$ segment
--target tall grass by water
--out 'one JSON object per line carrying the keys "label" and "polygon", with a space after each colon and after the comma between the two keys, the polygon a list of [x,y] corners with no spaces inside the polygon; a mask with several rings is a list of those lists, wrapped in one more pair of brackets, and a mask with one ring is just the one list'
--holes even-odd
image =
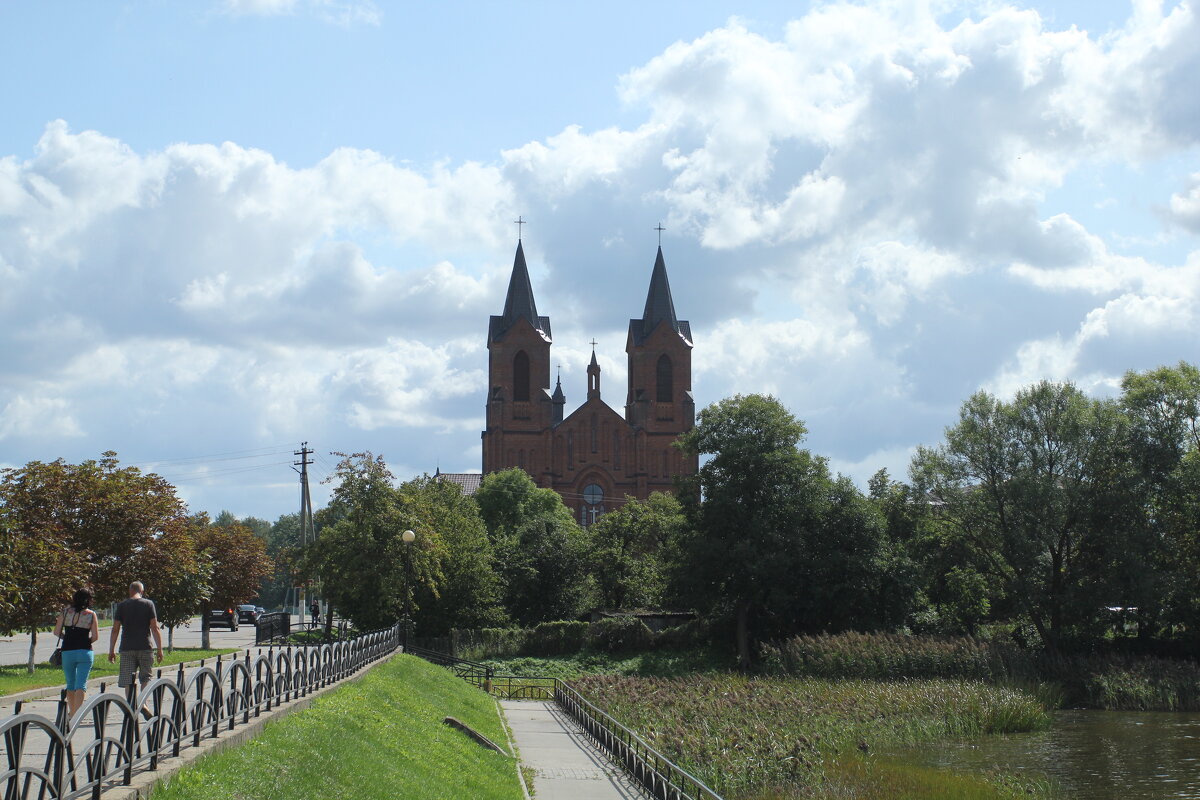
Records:
{"label": "tall grass by water", "polygon": [[152,791],[152,800],[226,800],[230,798],[306,798],[440,800],[467,798],[474,800],[521,800],[522,794],[513,759],[484,748],[459,731],[442,724],[443,717],[454,716],[500,744],[507,740],[493,699],[443,669],[408,655],[399,655],[315,701],[312,707],[268,724],[259,736],[243,745],[203,758]]}
{"label": "tall grass by water", "polygon": [[955,737],[1034,730],[1049,725],[1049,716],[1035,698],[1015,690],[968,681],[920,680],[897,682],[742,676],[731,673],[672,678],[591,675],[572,682],[589,698],[730,799],[812,797],[837,782],[854,783],[847,759],[858,759],[880,747]]}
{"label": "tall grass by water", "polygon": [[965,679],[1026,688],[1050,704],[1113,710],[1200,710],[1200,665],[1193,661],[1111,653],[1065,654],[1052,656],[1019,648],[1010,643],[962,637],[917,636],[881,633],[845,633],[836,635],[802,636],[762,647],[762,668],[767,674],[839,678],[868,678],[882,680],[925,678]]}

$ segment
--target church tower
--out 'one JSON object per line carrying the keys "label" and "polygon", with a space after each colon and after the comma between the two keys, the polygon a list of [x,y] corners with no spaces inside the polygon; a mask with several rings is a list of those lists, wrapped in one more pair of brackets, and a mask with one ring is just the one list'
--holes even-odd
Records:
{"label": "church tower", "polygon": [[543,432],[554,424],[556,413],[561,414],[561,405],[549,393],[551,330],[549,317],[538,315],[522,244],[519,239],[502,316],[490,316],[487,345],[489,353],[489,390],[486,412],[486,430],[482,432],[483,471],[487,473],[513,466],[521,466],[536,475],[534,464],[538,463],[537,444]]}
{"label": "church tower", "polygon": [[630,319],[627,340],[629,390],[626,405],[626,421],[651,433],[669,433],[676,435],[691,428],[694,423],[694,404],[691,388],[691,353],[692,347],[690,322],[677,320],[661,246],[657,253],[642,319]]}
{"label": "church tower", "polygon": [[487,343],[489,356],[486,428],[482,433],[483,473],[522,467],[540,487],[556,490],[581,524],[589,525],[631,497],[645,500],[652,491],[674,491],[676,476],[695,474],[699,458],[685,455],[671,445],[694,424],[695,411],[691,381],[692,334],[689,323],[676,317],[661,246],[657,253],[642,318],[630,320],[626,347],[629,379],[624,418],[602,398],[602,371],[594,346],[586,372],[586,395],[581,405],[568,415],[561,375],[550,393],[550,320],[537,312],[522,245],[519,239],[503,313],[490,318]]}

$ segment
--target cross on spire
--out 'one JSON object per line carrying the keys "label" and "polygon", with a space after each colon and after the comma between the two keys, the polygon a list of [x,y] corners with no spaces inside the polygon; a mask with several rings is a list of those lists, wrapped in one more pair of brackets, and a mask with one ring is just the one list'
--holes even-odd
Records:
{"label": "cross on spire", "polygon": [[593,349],[593,351],[598,343],[594,338],[592,339],[590,343]]}
{"label": "cross on spire", "polygon": [[514,221],[514,224],[518,225],[518,238],[520,242],[522,235],[522,226],[529,223],[523,220],[523,216],[519,215],[518,220]]}
{"label": "cross on spire", "polygon": [[655,229],[658,233],[658,244],[661,248],[661,235],[665,228],[661,225],[660,221]]}

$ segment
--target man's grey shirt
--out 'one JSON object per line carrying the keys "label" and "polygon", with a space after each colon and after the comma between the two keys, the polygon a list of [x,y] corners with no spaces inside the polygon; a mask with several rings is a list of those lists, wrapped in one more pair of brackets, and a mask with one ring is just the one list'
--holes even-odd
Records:
{"label": "man's grey shirt", "polygon": [[122,623],[120,646],[120,652],[152,649],[150,634],[150,621],[157,618],[155,604],[150,600],[143,597],[126,599],[117,605],[114,620]]}

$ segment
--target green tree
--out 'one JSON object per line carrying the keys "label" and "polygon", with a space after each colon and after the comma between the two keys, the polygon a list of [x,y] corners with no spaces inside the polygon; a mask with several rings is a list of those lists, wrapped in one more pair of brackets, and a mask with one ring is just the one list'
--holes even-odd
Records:
{"label": "green tree", "polygon": [[173,634],[176,627],[190,623],[191,618],[204,610],[206,601],[212,594],[213,561],[210,557],[197,551],[194,524],[173,526],[151,542],[140,557],[141,571],[149,582],[150,598],[155,602],[159,623],[166,628],[168,650],[173,649]]}
{"label": "green tree", "polygon": [[654,491],[645,502],[628,497],[622,506],[605,514],[591,529],[590,571],[596,583],[599,601],[606,609],[639,608],[658,608],[664,601],[667,579],[666,560],[682,534],[686,521],[681,505],[673,495]]}
{"label": "green tree", "polygon": [[453,628],[495,627],[508,621],[501,604],[501,583],[494,568],[492,547],[476,504],[463,494],[460,486],[425,476],[401,484],[398,491],[404,513],[415,520],[412,528],[423,541],[424,558],[438,568],[427,570],[427,580],[416,584],[414,597],[416,630],[427,636],[443,635]]}
{"label": "green tree", "polygon": [[752,629],[765,630],[781,606],[793,606],[792,588],[803,565],[802,550],[806,532],[816,530],[828,482],[826,462],[797,447],[807,432],[804,425],[771,396],[739,395],[707,407],[698,414],[696,426],[681,437],[679,445],[687,453],[711,456],[685,484],[681,493],[691,524],[675,569],[674,585],[679,596],[709,613],[728,614],[734,620],[737,651],[743,669],[750,666]]}
{"label": "green tree", "polygon": [[227,608],[236,610],[237,605],[255,597],[263,577],[271,572],[272,564],[266,553],[266,544],[248,528],[237,523],[228,525],[203,524],[207,519],[202,515],[196,519],[195,545],[197,553],[211,564],[211,574],[209,578],[209,594],[202,603],[202,648],[210,648],[210,634],[208,611],[215,608]]}
{"label": "green tree", "polygon": [[485,476],[475,497],[494,549],[497,569],[502,579],[506,610],[512,618],[523,625],[575,617],[584,609],[594,592],[587,571],[588,535],[577,523],[556,492],[539,488],[522,469],[513,468]]}
{"label": "green tree", "polygon": [[1113,403],[1090,400],[1072,385],[1043,382],[1019,391],[1011,404],[980,391],[963,405],[958,423],[946,430],[946,443],[937,449],[919,449],[911,470],[920,491],[936,505],[936,513],[946,535],[966,546],[989,579],[1000,585],[1025,619],[1032,624],[1046,649],[1058,650],[1069,625],[1084,628],[1093,625],[1109,590],[1104,577],[1118,571],[1124,547],[1122,520],[1136,520],[1136,495],[1130,482],[1123,417]]}
{"label": "green tree", "polygon": [[1133,456],[1143,482],[1148,530],[1145,539],[1151,567],[1135,573],[1142,592],[1130,605],[1138,607],[1139,634],[1145,636],[1159,628],[1181,630],[1191,637],[1194,645],[1200,645],[1200,368],[1182,361],[1176,367],[1162,367],[1142,373],[1128,372],[1122,382],[1122,405],[1130,419],[1130,439]]}

